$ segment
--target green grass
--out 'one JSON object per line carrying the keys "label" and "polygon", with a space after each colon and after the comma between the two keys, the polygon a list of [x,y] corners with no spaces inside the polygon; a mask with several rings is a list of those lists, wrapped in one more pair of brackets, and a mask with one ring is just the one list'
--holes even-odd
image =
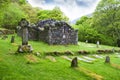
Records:
{"label": "green grass", "polygon": [[[91,51],[95,51],[101,49],[111,49],[112,51],[113,48],[118,49],[120,48],[116,47],[103,45],[100,45],[99,49],[98,47],[97,49],[96,44],[92,44],[88,43],[87,44],[82,42],[78,42],[78,45],[49,45],[46,43],[39,41],[29,41],[29,44],[31,44],[34,50],[34,51],[39,52],[51,52],[56,51],[60,52],[67,51],[71,51],[75,52],[81,50]],[[16,39],[15,42],[15,44],[20,45],[21,45],[21,38],[16,36],[15,34]],[[10,45],[10,37],[13,35],[9,35],[9,39],[5,40],[6,42],[7,43],[8,43],[6,46],[8,46],[8,44]],[[2,41],[4,40],[0,40],[1,41]]]}
{"label": "green grass", "polygon": [[[36,55],[36,58],[38,58],[38,62],[28,63],[28,61],[25,56],[29,54],[14,54],[17,49],[18,45],[22,44],[19,37],[16,37],[15,44],[11,44],[10,41],[11,34],[7,40],[1,40],[0,38],[0,80],[94,80],[93,78],[82,71],[77,70],[72,68],[70,68],[70,62],[62,58],[57,56],[55,57],[57,62],[53,62],[43,57],[37,57]],[[94,51],[98,49],[110,49],[114,48],[111,46],[107,46],[101,45],[101,48],[96,48],[96,45],[92,44],[87,44],[80,42],[79,41],[79,45],[70,45],[66,46],[58,45],[59,46],[53,45],[51,46],[42,42],[36,41],[38,42],[33,41],[28,42],[33,46],[35,52],[42,52],[59,51],[67,51],[67,50],[71,51],[86,50],[90,51]],[[113,67],[104,63],[104,59],[98,59],[94,64],[90,64],[79,61],[79,65],[80,67],[84,67],[85,69],[97,74],[103,76],[104,80],[120,80],[119,73],[120,75],[120,70]],[[112,63],[120,65],[120,58],[115,58],[115,54],[109,54],[111,58],[111,61]],[[94,46],[92,47],[87,47],[89,46]],[[116,47],[116,49],[120,49],[118,48]]]}

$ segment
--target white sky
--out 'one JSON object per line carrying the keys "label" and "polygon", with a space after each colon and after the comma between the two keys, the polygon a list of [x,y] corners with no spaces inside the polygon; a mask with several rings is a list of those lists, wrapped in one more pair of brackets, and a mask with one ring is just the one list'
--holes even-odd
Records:
{"label": "white sky", "polygon": [[29,3],[34,7],[41,7],[43,9],[50,9],[50,10],[54,8],[56,6],[60,7],[60,8],[64,13],[68,18],[69,16],[70,21],[71,21],[80,17],[84,15],[90,14],[90,13],[94,12],[95,9],[97,5],[100,0],[28,0]]}

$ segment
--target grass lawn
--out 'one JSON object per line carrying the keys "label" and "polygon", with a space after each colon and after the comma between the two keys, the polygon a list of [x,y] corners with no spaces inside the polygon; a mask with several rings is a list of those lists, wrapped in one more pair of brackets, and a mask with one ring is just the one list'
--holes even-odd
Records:
{"label": "grass lawn", "polygon": [[[113,47],[115,49],[120,49],[117,47],[102,45],[101,44],[99,48],[98,47],[97,49],[96,44],[92,44],[88,43],[87,44],[83,42],[78,42],[78,45],[49,45],[43,42],[39,41],[29,41],[29,45],[30,43],[34,49],[34,51],[39,52],[51,52],[56,51],[60,52],[65,51],[71,51],[75,52],[81,50],[91,51],[95,51],[99,49],[100,50],[101,49],[111,49],[112,51]],[[15,44],[13,44],[13,47],[14,45],[16,50],[17,47],[16,46],[21,45],[21,38],[16,36],[15,34]],[[7,45],[9,44],[10,46],[11,44],[10,43],[10,39],[12,35],[7,36],[10,37],[6,40],[5,41],[7,43],[9,43],[6,45],[5,43],[4,45],[9,46]],[[4,42],[4,40],[0,40],[2,42],[3,41]]]}
{"label": "grass lawn", "polygon": [[[68,61],[64,59],[59,56],[55,56],[56,62],[53,62],[48,59],[45,58],[45,56],[36,56],[32,54],[14,54],[18,47],[21,43],[20,40],[21,40],[20,38],[16,36],[16,38],[15,43],[11,44],[10,42],[11,34],[8,39],[4,40],[1,40],[0,38],[0,80],[96,80],[92,77],[88,75],[83,71],[80,71],[73,68],[70,68],[70,61]],[[110,49],[114,48],[112,46],[108,46],[100,45],[100,48],[96,48],[96,45],[92,44],[87,44],[80,42],[79,41],[79,45],[71,45],[65,46],[59,45],[57,46],[53,45],[51,46],[42,42],[36,41],[29,41],[29,42],[33,47],[35,52],[42,52],[61,51],[68,51],[66,50],[73,51],[86,50],[90,51],[94,51],[98,49]],[[102,76],[104,80],[120,80],[119,74],[120,76],[120,71],[118,68],[112,67],[112,66],[108,64],[104,64],[104,60],[106,59],[102,58],[104,59],[97,59],[97,61],[92,64],[87,63],[80,61],[79,62],[79,68],[85,68],[85,69]],[[109,55],[111,58],[111,63],[113,63],[119,65],[120,65],[120,58],[115,58],[116,54],[106,54]],[[116,47],[115,47],[115,49],[120,49]],[[91,56],[92,54],[88,55]],[[72,56],[67,56],[70,57]],[[80,54],[79,56],[81,56]],[[106,56],[105,54],[104,56]],[[29,61],[30,60],[32,61]]]}

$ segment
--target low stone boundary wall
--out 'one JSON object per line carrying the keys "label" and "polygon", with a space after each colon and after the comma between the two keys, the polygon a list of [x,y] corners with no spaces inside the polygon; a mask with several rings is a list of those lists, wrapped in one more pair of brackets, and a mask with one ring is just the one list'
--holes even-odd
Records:
{"label": "low stone boundary wall", "polygon": [[5,35],[14,34],[16,32],[14,30],[2,29],[0,29],[0,35]]}

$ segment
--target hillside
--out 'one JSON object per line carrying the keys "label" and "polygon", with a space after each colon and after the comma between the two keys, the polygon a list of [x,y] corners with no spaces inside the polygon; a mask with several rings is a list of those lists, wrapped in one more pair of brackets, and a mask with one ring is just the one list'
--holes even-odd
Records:
{"label": "hillside", "polygon": [[[11,36],[10,34],[6,40],[4,40],[0,39],[0,43],[3,45],[0,45],[0,79],[3,80],[43,80],[91,80],[95,79],[98,80],[102,80],[103,77],[104,79],[105,80],[119,80],[119,73],[120,75],[119,68],[120,61],[119,57],[117,58],[114,57],[119,56],[119,54],[112,54],[100,55],[104,57],[102,59],[98,58],[92,57],[94,55],[85,55],[87,56],[96,59],[96,61],[89,64],[84,61],[79,61],[79,68],[75,69],[76,68],[70,68],[70,63],[65,56],[49,56],[43,55],[41,54],[37,56],[32,53],[30,54],[26,53],[20,54],[15,54],[15,52],[17,49],[18,45],[22,44],[21,43],[20,41],[21,39],[19,37],[15,36],[16,38],[15,43],[10,43],[10,40]],[[38,42],[30,41],[29,43],[33,46],[34,50],[34,52],[38,52],[42,53],[46,51],[48,52],[55,51],[64,51],[68,50],[72,51],[85,50],[91,51],[89,50],[97,50],[96,45],[94,44],[87,44],[79,42],[79,45],[72,45],[64,46],[60,45],[56,46],[52,45],[51,46],[42,42]],[[106,55],[109,55],[111,58],[111,62],[117,65],[117,68],[116,66],[112,67],[112,65],[110,65],[104,64],[104,59]],[[101,45],[100,49],[112,49],[113,47]],[[70,60],[75,56],[67,56]],[[84,56],[82,55],[78,55],[76,56],[81,58]],[[120,48],[116,48],[114,49],[118,49]],[[111,72],[112,70],[112,74]]]}

